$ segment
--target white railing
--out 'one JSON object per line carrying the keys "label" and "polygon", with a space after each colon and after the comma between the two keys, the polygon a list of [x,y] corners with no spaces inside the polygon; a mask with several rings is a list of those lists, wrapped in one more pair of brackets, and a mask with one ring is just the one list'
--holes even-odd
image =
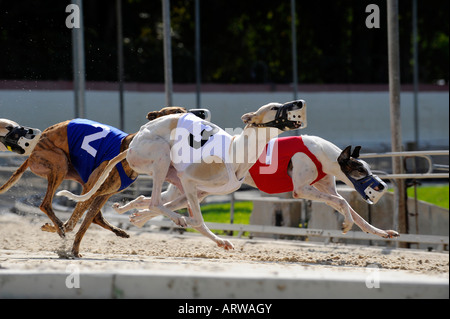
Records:
{"label": "white railing", "polygon": [[418,157],[423,158],[427,160],[429,166],[427,172],[418,174],[416,173],[392,174],[387,174],[380,176],[380,178],[387,179],[419,179],[442,178],[449,178],[449,173],[433,173],[434,169],[440,170],[444,169],[449,170],[448,165],[434,165],[431,156],[449,156],[449,150],[438,150],[436,151],[410,151],[398,152],[376,153],[370,153],[362,154],[358,157],[363,158],[371,158],[394,157],[405,157],[403,158]]}

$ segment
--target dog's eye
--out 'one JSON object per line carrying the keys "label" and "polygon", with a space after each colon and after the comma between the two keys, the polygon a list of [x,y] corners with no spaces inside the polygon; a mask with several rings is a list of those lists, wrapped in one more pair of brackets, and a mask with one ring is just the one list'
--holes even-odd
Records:
{"label": "dog's eye", "polygon": [[273,108],[272,106],[270,110],[278,110],[279,108],[279,106],[273,106]]}

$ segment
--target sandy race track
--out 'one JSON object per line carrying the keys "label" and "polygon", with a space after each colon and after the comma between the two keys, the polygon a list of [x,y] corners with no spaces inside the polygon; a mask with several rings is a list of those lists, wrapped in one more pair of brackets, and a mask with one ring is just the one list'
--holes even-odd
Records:
{"label": "sandy race track", "polygon": [[[65,241],[54,234],[41,231],[40,226],[49,220],[41,216],[21,216],[4,212],[0,216],[0,274],[7,272],[21,272],[38,274],[53,273],[63,274],[67,278],[68,267],[75,267],[79,273],[136,273],[157,274],[161,277],[170,273],[187,276],[203,275],[207,276],[222,275],[226,277],[239,276],[247,278],[259,277],[285,279],[298,279],[302,276],[313,278],[360,276],[361,287],[375,269],[378,277],[388,282],[393,278],[405,282],[417,280],[426,282],[435,281],[441,285],[446,282],[446,294],[437,297],[448,298],[449,261],[449,252],[442,253],[413,250],[363,246],[330,244],[326,245],[299,241],[248,239],[231,238],[236,248],[232,251],[225,251],[206,238],[198,234],[186,233],[182,234],[157,231],[141,231],[133,226],[127,230],[131,237],[127,239],[119,238],[95,225],[90,228],[83,240],[81,247],[82,259],[67,258],[73,239],[74,233],[67,234]],[[224,297],[220,295],[209,295],[205,290],[193,292],[191,297],[206,298]],[[178,297],[178,295],[150,294],[140,295],[133,289],[137,297]],[[284,289],[278,282],[277,289],[288,294],[289,287]],[[232,295],[236,297],[246,297],[255,295],[246,295],[243,290],[242,295]],[[0,297],[3,282],[0,276]],[[287,297],[282,294],[273,297]],[[10,297],[21,296],[13,293]],[[338,297],[330,294],[331,298]]]}

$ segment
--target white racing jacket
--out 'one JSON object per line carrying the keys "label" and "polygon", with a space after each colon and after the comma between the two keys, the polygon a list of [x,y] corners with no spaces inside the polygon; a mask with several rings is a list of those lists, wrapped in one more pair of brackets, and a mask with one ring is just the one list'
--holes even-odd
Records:
{"label": "white racing jacket", "polygon": [[227,183],[216,187],[208,187],[199,185],[197,189],[213,194],[226,194],[235,191],[241,186],[243,179],[238,180],[233,169],[230,157],[230,148],[232,141],[232,136],[219,127],[196,116],[190,113],[185,113],[178,121],[177,128],[172,131],[171,138],[174,142],[171,152],[171,159],[175,169],[179,172],[183,172],[189,166],[194,163],[206,163],[221,162],[225,163],[229,178]]}

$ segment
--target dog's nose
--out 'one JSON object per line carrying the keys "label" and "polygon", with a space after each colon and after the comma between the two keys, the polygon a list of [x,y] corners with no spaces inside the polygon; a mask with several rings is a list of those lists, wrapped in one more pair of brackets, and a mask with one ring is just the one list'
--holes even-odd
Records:
{"label": "dog's nose", "polygon": [[296,100],[298,101],[295,101],[294,100],[293,105],[299,108],[300,109],[303,107],[305,102],[302,100]]}

